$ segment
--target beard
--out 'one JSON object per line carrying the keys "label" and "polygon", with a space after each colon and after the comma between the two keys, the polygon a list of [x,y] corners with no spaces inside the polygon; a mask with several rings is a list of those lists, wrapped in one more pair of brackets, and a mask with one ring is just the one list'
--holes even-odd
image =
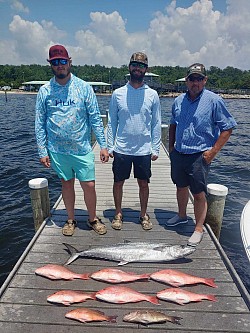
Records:
{"label": "beard", "polygon": [[68,68],[66,73],[59,73],[55,70],[52,68],[52,71],[56,78],[60,79],[64,79],[64,78],[68,77],[68,76],[70,73],[70,67]]}
{"label": "beard", "polygon": [[130,72],[130,80],[133,82],[141,83],[143,81],[145,74],[146,73],[141,73],[140,71],[140,75],[138,71],[139,70],[133,70],[131,71]]}

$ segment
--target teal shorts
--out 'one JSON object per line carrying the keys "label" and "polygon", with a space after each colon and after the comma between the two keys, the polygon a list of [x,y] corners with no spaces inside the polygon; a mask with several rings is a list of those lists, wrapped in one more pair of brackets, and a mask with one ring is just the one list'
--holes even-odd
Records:
{"label": "teal shorts", "polygon": [[52,168],[54,169],[60,179],[64,179],[66,181],[76,177],[80,181],[90,181],[95,180],[95,156],[93,152],[81,156],[77,155],[68,155],[56,153],[50,151],[49,154]]}

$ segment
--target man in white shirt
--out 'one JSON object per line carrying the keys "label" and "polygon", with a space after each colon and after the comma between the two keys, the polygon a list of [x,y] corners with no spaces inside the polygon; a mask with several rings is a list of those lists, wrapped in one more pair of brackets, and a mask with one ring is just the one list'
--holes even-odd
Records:
{"label": "man in white shirt", "polygon": [[139,187],[139,194],[141,211],[140,212],[139,220],[144,230],[149,230],[153,227],[147,212],[147,208],[149,193],[149,188],[148,184],[151,176],[151,160],[155,161],[158,157],[161,139],[161,109],[158,93],[145,84],[143,80],[148,68],[148,60],[147,55],[141,52],[136,52],[131,57],[129,65],[130,79],[126,85],[115,90],[112,95],[109,111],[108,134],[108,145],[109,157],[114,158],[113,165],[114,181],[113,188],[113,192],[116,211],[115,216],[112,222],[112,227],[117,230],[121,230],[123,221],[122,208],[122,204],[123,186],[126,179],[129,179],[133,164],[134,176],[137,180]]}

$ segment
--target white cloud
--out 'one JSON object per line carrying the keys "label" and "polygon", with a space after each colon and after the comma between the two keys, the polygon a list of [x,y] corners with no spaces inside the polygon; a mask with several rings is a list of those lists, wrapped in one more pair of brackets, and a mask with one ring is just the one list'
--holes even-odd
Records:
{"label": "white cloud", "polygon": [[[229,66],[245,69],[250,69],[250,47],[248,42],[250,33],[250,22],[249,18],[250,0],[227,0],[227,10],[224,14],[214,10],[212,0],[196,0],[189,8],[176,7],[176,1],[173,0],[164,12],[156,12],[147,30],[133,33],[129,33],[126,29],[126,20],[116,11],[108,14],[104,12],[94,12],[90,13],[91,22],[86,28],[76,31],[70,45],[65,45],[68,49],[74,64],[99,64],[107,66],[119,66],[127,64],[132,53],[136,51],[143,51],[148,54],[150,65],[175,66],[187,66],[196,61],[203,62],[207,67],[214,66],[222,68]],[[38,22],[33,22],[25,20],[16,14],[9,26],[14,40],[0,42],[0,59],[6,63],[11,59],[13,64],[28,63],[39,63],[44,64],[47,56],[49,46],[54,43],[65,44],[67,33],[57,28],[55,23],[46,21]],[[3,47],[7,47],[13,53],[13,57],[4,56]]]}
{"label": "white cloud", "polygon": [[29,8],[24,6],[22,2],[17,0],[13,0],[11,6],[11,8],[18,12],[30,13],[29,12]]}
{"label": "white cloud", "polygon": [[15,52],[16,56],[11,58],[7,55],[6,63],[8,63],[9,59],[12,59],[12,64],[23,63],[21,64],[45,63],[47,56],[49,46],[56,42],[50,40],[51,35],[55,40],[63,38],[66,35],[65,32],[59,30],[54,26],[52,22],[48,22],[44,20],[40,23],[36,22],[32,22],[23,20],[19,15],[15,15],[12,21],[9,26],[9,30],[10,30],[14,37],[14,42],[11,42],[12,48]]}

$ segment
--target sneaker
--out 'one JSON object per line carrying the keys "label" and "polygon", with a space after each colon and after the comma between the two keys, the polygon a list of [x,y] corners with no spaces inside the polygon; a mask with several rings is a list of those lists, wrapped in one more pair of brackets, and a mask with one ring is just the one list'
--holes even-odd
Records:
{"label": "sneaker", "polygon": [[76,220],[68,219],[62,229],[62,234],[66,236],[72,236],[74,233],[75,228],[77,223]]}
{"label": "sneaker", "polygon": [[165,224],[165,225],[170,227],[175,226],[181,224],[189,223],[188,222],[188,221],[187,217],[183,218],[180,218],[178,214],[168,220]]}
{"label": "sneaker", "polygon": [[113,229],[117,230],[121,230],[122,228],[123,221],[123,217],[120,215],[115,215],[114,219],[112,221],[111,225]]}
{"label": "sneaker", "polygon": [[189,239],[187,245],[189,246],[196,247],[201,241],[203,237],[203,232],[194,231],[194,233],[192,235]]}
{"label": "sneaker", "polygon": [[153,227],[151,220],[150,222],[150,218],[148,214],[147,213],[144,217],[140,217],[139,220],[140,224],[141,222],[142,227],[144,230],[148,230],[152,229],[152,225]]}
{"label": "sneaker", "polygon": [[107,231],[106,228],[105,224],[101,221],[101,219],[97,217],[94,221],[90,221],[90,220],[87,221],[87,225],[91,228],[97,233],[100,235],[106,234]]}

